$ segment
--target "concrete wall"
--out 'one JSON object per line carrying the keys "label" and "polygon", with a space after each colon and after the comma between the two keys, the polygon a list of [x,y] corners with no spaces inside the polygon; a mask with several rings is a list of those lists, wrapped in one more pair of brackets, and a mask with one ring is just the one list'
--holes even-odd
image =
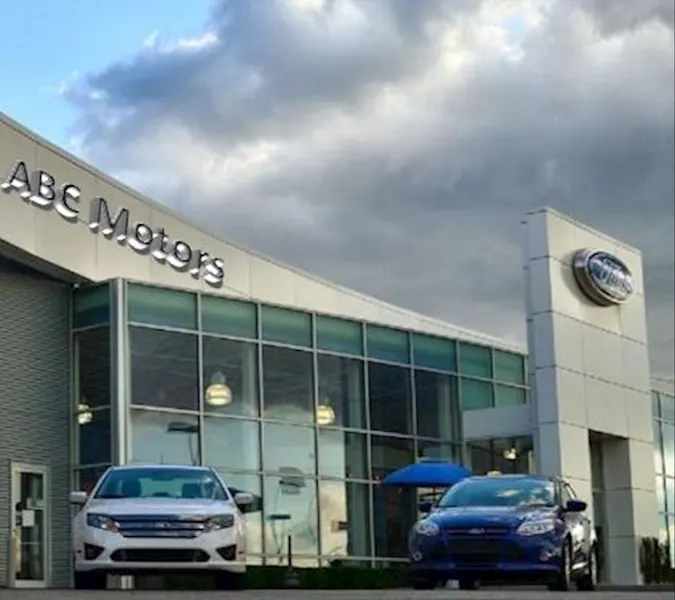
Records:
{"label": "concrete wall", "polygon": [[50,475],[51,518],[49,525],[52,585],[59,587],[70,585],[70,556],[68,552],[70,537],[70,507],[68,500],[71,473],[70,454],[70,334],[69,329],[70,289],[68,285],[29,271],[0,258],[0,401],[0,586],[6,585],[8,539],[10,535],[10,493],[11,461],[48,467]]}
{"label": "concrete wall", "polygon": [[[589,430],[602,434],[603,445],[609,553],[609,576],[614,583],[634,583],[640,580],[638,564],[638,537],[657,534],[653,463],[653,440],[642,259],[638,251],[549,209],[528,214],[525,226],[526,251],[527,313],[530,377],[534,401],[532,405],[536,461],[540,470],[547,474],[560,474],[568,478],[581,498],[592,499],[589,442]],[[635,284],[635,293],[624,305],[598,306],[582,292],[573,274],[571,257],[582,248],[598,248],[618,257],[631,269]]]}

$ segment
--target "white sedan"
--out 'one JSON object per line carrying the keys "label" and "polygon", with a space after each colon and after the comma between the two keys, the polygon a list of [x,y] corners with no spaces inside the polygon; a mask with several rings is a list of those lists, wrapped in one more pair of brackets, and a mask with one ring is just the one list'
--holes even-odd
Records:
{"label": "white sedan", "polygon": [[149,466],[129,465],[108,468],[90,495],[85,492],[71,492],[71,502],[82,507],[73,521],[74,579],[76,589],[105,589],[107,575],[155,574],[171,572],[214,572],[219,589],[242,589],[246,568],[246,548],[243,510],[255,501],[254,495],[242,492],[233,495],[216,471],[207,467],[155,465]]}

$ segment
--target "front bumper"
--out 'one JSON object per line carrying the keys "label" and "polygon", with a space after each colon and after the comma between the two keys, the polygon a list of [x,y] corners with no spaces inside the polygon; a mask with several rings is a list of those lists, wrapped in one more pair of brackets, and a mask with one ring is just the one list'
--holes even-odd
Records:
{"label": "front bumper", "polygon": [[413,539],[410,546],[410,569],[414,574],[450,578],[472,577],[486,581],[529,581],[533,582],[548,581],[560,572],[562,539],[554,534],[528,537],[513,535],[492,538],[488,537],[449,537],[441,535],[432,537],[419,536]]}
{"label": "front bumper", "polygon": [[237,534],[235,528],[202,534],[194,538],[176,539],[125,537],[120,534],[88,527],[77,538],[74,544],[75,561],[74,566],[76,572],[104,572],[118,574],[146,572],[189,571],[222,571],[236,573],[245,573],[246,567],[245,544],[242,536]]}

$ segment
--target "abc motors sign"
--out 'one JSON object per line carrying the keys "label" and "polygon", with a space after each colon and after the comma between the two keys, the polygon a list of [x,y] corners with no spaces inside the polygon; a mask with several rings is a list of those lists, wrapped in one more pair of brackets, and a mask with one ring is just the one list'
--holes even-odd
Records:
{"label": "abc motors sign", "polygon": [[[212,287],[220,287],[224,279],[224,261],[220,258],[214,257],[202,250],[193,247],[183,240],[172,240],[163,227],[154,227],[142,222],[132,222],[129,210],[123,207],[112,213],[106,200],[100,196],[90,200],[88,219],[86,224],[92,233],[99,233],[106,238],[127,246],[136,253],[148,255],[160,263],[168,265],[177,271],[189,273],[195,279],[201,278]],[[41,170],[29,172],[24,161],[19,160],[13,166],[4,180],[0,179],[0,191],[16,194],[24,201],[45,210],[53,210],[67,222],[76,223],[81,220],[81,209],[82,192],[79,187],[71,183],[58,184],[55,178],[48,172]]]}
{"label": "abc motors sign", "polygon": [[589,299],[601,306],[607,306],[623,304],[631,298],[635,291],[635,286],[633,276],[628,266],[619,258],[607,252],[596,249],[583,249],[575,253],[573,260],[573,273],[580,288]]}

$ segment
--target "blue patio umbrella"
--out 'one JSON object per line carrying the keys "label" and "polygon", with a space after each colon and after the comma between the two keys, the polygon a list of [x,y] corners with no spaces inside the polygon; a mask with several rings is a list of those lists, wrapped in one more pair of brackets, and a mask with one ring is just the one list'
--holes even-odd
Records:
{"label": "blue patio umbrella", "polygon": [[382,484],[390,486],[442,488],[451,486],[472,475],[471,471],[464,466],[440,460],[426,460],[403,467],[390,474],[383,480]]}

